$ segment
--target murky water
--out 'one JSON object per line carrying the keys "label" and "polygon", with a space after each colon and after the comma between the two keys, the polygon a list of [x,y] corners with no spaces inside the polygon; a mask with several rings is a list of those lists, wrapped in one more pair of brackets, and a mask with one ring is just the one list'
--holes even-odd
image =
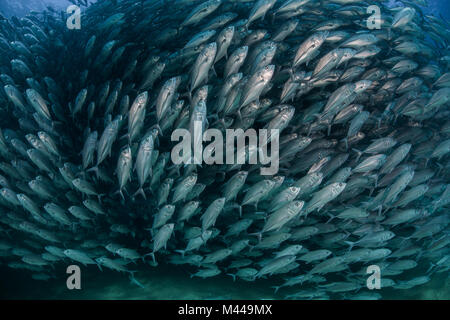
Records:
{"label": "murky water", "polygon": [[[283,276],[273,277],[250,282],[241,280],[233,281],[229,275],[223,273],[213,278],[202,279],[190,276],[197,269],[186,267],[178,267],[161,263],[157,268],[142,263],[136,264],[131,263],[127,265],[128,270],[137,270],[136,279],[142,287],[130,281],[127,274],[110,271],[105,267],[102,272],[94,264],[87,267],[81,267],[81,290],[69,290],[66,285],[67,276],[65,267],[70,263],[66,261],[44,270],[47,274],[55,277],[45,281],[32,280],[30,271],[17,270],[6,267],[7,262],[14,261],[9,255],[10,260],[2,264],[0,259],[0,299],[7,299],[280,299],[300,291],[320,288],[321,284],[314,285],[308,284],[282,288],[276,294],[272,288],[281,284],[284,280]],[[450,299],[450,282],[448,272],[430,274],[431,280],[425,284],[408,289],[402,289],[382,288],[378,290],[369,291],[364,283],[359,283],[362,287],[357,293],[378,292],[383,299]],[[57,4],[59,9],[63,9],[69,2],[53,0],[46,2],[37,0],[33,2],[8,0],[0,4],[0,8],[6,16],[21,15],[32,9],[41,10],[48,4]],[[436,15],[449,16],[449,2],[445,0],[432,0],[428,11]],[[401,281],[428,274],[429,265],[420,265],[412,270],[403,273],[394,279]],[[351,296],[344,294],[330,294],[329,299],[345,299]],[[338,274],[327,277],[327,281],[342,281]],[[366,265],[356,264],[351,271],[356,272]],[[20,243],[23,239],[13,238],[11,242]],[[108,237],[110,232],[108,228],[102,235]],[[137,247],[134,236],[129,241]],[[304,265],[300,265],[298,272],[302,273]],[[202,195],[202,199],[206,199],[207,195]],[[443,211],[442,216],[449,213]],[[20,259],[14,256],[15,261]],[[428,247],[431,241],[426,243]]]}
{"label": "murky water", "polygon": [[[279,294],[275,294],[271,286],[279,285],[281,280],[261,280],[253,282],[248,282],[241,280],[232,281],[231,277],[223,275],[208,279],[190,278],[189,269],[165,265],[160,268],[140,268],[136,278],[144,287],[144,289],[130,282],[126,275],[106,270],[100,272],[95,266],[81,267],[81,290],[68,290],[66,284],[65,268],[57,267],[54,274],[62,275],[57,279],[52,279],[48,281],[37,281],[30,279],[30,273],[2,268],[0,280],[0,298],[5,299],[133,299],[154,299],[169,300],[192,299],[282,299],[287,294],[294,293],[312,286],[296,286],[289,288],[280,289]],[[450,299],[450,280],[445,273],[436,273],[429,283],[409,289],[401,290],[393,290],[389,288],[374,289],[373,291],[381,294],[384,299],[433,299],[446,300]],[[364,288],[357,292],[361,293],[370,291]],[[422,273],[414,271],[418,274]]]}

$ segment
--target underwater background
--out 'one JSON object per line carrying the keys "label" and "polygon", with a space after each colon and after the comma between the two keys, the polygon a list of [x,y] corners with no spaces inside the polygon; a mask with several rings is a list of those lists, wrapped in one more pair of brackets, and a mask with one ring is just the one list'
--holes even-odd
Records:
{"label": "underwater background", "polygon": [[[260,280],[255,282],[238,281],[233,282],[229,276],[220,275],[209,279],[189,278],[189,271],[169,265],[161,265],[161,269],[152,268],[140,269],[139,275],[135,276],[145,288],[141,288],[130,282],[126,276],[107,270],[101,272],[93,266],[82,268],[82,290],[68,290],[66,286],[65,269],[57,266],[55,273],[62,275],[60,279],[51,279],[47,281],[33,281],[26,272],[1,268],[1,284],[0,299],[71,299],[140,300],[144,299],[159,300],[218,300],[229,299],[233,300],[248,299],[252,300],[267,299],[282,299],[283,295],[276,295],[271,287],[278,285],[279,281]],[[402,300],[406,299],[423,300],[450,300],[450,281],[447,274],[435,274],[429,283],[411,289],[399,290],[384,288],[376,290],[385,300]],[[422,275],[426,268],[422,268],[409,274],[413,276]],[[293,293],[297,290],[287,289],[285,293]],[[369,290],[361,290],[367,293]]]}
{"label": "underwater background", "polygon": [[[0,3],[0,11],[4,16],[9,17],[14,15],[20,17],[27,14],[31,11],[39,11],[44,10],[47,6],[51,6],[59,10],[63,10],[73,3],[67,0],[2,0]],[[443,0],[427,0],[428,5],[423,12],[448,18],[450,17],[450,2]],[[387,3],[391,6],[395,5],[397,1],[395,0],[388,0]],[[95,3],[97,0],[89,0],[88,3]]]}
{"label": "underwater background", "polygon": [[[148,265],[136,264],[131,263],[126,266],[137,271],[135,278],[142,287],[130,281],[128,275],[103,268],[101,272],[96,265],[81,266],[82,290],[68,290],[66,284],[67,275],[64,263],[45,267],[51,268],[50,273],[56,277],[39,281],[31,278],[32,272],[27,270],[14,270],[0,263],[0,299],[282,299],[284,296],[299,291],[292,287],[282,288],[282,295],[274,293],[273,287],[280,285],[280,280],[285,277],[274,279],[260,279],[250,282],[239,280],[234,281],[231,277],[223,273],[211,278],[203,279],[189,276],[194,272],[192,268],[168,264],[163,261],[158,261],[159,265],[155,268]],[[432,274],[430,281],[422,285],[402,289],[384,288],[372,291],[379,293],[383,299],[435,299],[446,300],[450,299],[450,280],[448,270]],[[66,9],[72,2],[64,0],[0,0],[0,13],[6,17],[24,17],[31,11],[42,11],[51,6],[57,11]],[[434,15],[450,21],[450,0],[428,0],[428,7],[422,9],[424,13]],[[413,278],[427,274],[430,264],[420,265],[404,272],[405,278]],[[339,299],[346,298],[344,294],[330,297]],[[397,1],[389,0],[389,6],[396,6]],[[360,292],[372,293],[368,289],[362,288]],[[443,235],[448,237],[448,226]],[[444,208],[445,214],[448,214],[448,209]],[[334,280],[332,275],[328,280]],[[12,243],[18,239],[11,239]]]}

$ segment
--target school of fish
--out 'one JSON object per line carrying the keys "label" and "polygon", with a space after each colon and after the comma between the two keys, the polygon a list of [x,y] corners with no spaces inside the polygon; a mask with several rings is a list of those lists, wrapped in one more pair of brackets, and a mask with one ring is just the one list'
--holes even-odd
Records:
{"label": "school of fish", "polygon": [[[196,278],[230,275],[230,281],[276,281],[276,296],[287,299],[382,299],[383,288],[410,289],[429,282],[435,273],[450,274],[450,209],[450,34],[448,21],[424,13],[425,0],[409,0],[391,8],[375,0],[173,0],[99,0],[93,4],[73,0],[82,9],[80,30],[68,28],[69,14],[52,10],[33,12],[22,18],[0,18],[0,129],[0,264],[27,271],[36,281],[55,278],[53,266],[75,264],[121,272],[139,286],[136,273],[145,276],[145,268],[162,268],[164,264],[182,265]],[[192,129],[193,121],[201,121],[204,128],[227,129],[279,129],[280,135],[279,172],[273,176],[260,175],[259,164],[173,164],[171,133],[178,128]],[[381,271],[381,291],[366,289],[367,267],[375,264]],[[368,6],[379,7],[379,20],[374,20]]]}

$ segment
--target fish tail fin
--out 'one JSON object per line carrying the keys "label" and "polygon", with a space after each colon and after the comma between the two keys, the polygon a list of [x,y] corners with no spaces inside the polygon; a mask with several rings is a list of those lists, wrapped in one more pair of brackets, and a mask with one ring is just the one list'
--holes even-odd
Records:
{"label": "fish tail fin", "polygon": [[357,154],[356,162],[359,161],[360,157],[362,156],[363,152],[357,149],[353,148],[352,147],[352,151],[355,151]]}
{"label": "fish tail fin", "polygon": [[409,237],[405,237],[397,236],[403,240],[401,242],[400,245],[404,245],[402,244],[411,238]]}
{"label": "fish tail fin", "polygon": [[[265,211],[258,211],[253,213],[256,215],[263,215],[264,217],[265,222],[267,219],[267,215]],[[276,210],[272,210],[271,212],[275,211]]]}
{"label": "fish tail fin", "polygon": [[100,271],[103,272],[102,268],[100,264],[101,263],[96,262],[98,263],[96,263]]}
{"label": "fish tail fin", "polygon": [[191,87],[187,93],[186,93],[189,103],[191,107],[191,112],[194,106],[192,106],[192,89]]}
{"label": "fish tail fin", "polygon": [[320,121],[321,117],[321,114],[319,113],[315,113],[311,115],[318,121]]}
{"label": "fish tail fin", "polygon": [[349,244],[349,250],[347,251],[351,251],[353,247],[355,244],[355,242],[348,241],[344,241],[348,246]]}
{"label": "fish tail fin", "polygon": [[142,187],[141,187],[133,194],[133,198],[134,198],[138,195],[140,195],[138,194],[142,195],[145,200],[147,199],[144,191]]}
{"label": "fish tail fin", "polygon": [[134,273],[138,272],[136,271],[138,270],[130,271],[132,270],[128,271],[127,271],[130,275],[130,277],[134,278]]}
{"label": "fish tail fin", "polygon": [[[346,234],[346,238],[347,238],[352,234],[346,230],[344,230],[342,231]],[[350,218],[345,225],[344,226],[344,227],[352,223],[352,221]]]}
{"label": "fish tail fin", "polygon": [[131,137],[129,133],[127,133],[119,137],[119,140],[127,139],[129,143],[130,142],[132,141],[130,141]]}
{"label": "fish tail fin", "polygon": [[86,172],[94,172],[96,174],[97,180],[99,177],[99,170],[98,165],[95,166],[87,170]]}
{"label": "fish tail fin", "polygon": [[153,228],[146,228],[143,230],[149,231],[152,238],[153,236]]}
{"label": "fish tail fin", "polygon": [[99,203],[103,203],[101,201],[102,197],[103,197],[107,194],[98,194],[97,196]]}
{"label": "fish tail fin", "polygon": [[236,275],[231,273],[227,273],[227,275],[231,276],[233,279],[233,283],[236,279]]}
{"label": "fish tail fin", "polygon": [[[211,69],[215,77],[216,76],[217,78],[217,73],[213,64],[211,67]],[[217,62],[216,60],[214,63]]]}
{"label": "fish tail fin", "polygon": [[146,254],[142,257],[143,259],[144,260],[146,256],[151,256],[154,264],[158,263],[156,261],[156,260],[154,252],[151,252]]}
{"label": "fish tail fin", "polygon": [[129,271],[130,275],[129,276],[130,282],[137,285],[142,288],[145,288],[144,284],[143,286],[139,281],[138,282],[134,276],[134,273],[137,271]]}
{"label": "fish tail fin", "polygon": [[262,232],[258,232],[256,233],[251,233],[248,235],[253,235],[258,237],[258,243],[260,243],[262,239]]}
{"label": "fish tail fin", "polygon": [[348,149],[348,138],[347,137],[341,140],[342,141],[345,143],[346,152]]}
{"label": "fish tail fin", "polygon": [[119,194],[121,198],[122,202],[122,204],[125,200],[125,199],[122,189],[120,189],[113,193],[113,196]]}
{"label": "fish tail fin", "polygon": [[431,262],[430,265],[430,266],[425,273],[428,274],[430,274],[432,270],[432,269],[437,265]]}
{"label": "fish tail fin", "polygon": [[175,252],[177,252],[181,254],[184,259],[185,253],[187,251],[184,250],[175,250]]}
{"label": "fish tail fin", "polygon": [[374,180],[374,187],[372,188],[377,188],[378,186],[378,175],[374,174],[373,175],[369,175],[368,177]]}
{"label": "fish tail fin", "polygon": [[249,29],[248,28],[250,24],[249,23],[247,19],[247,23],[246,21],[245,25],[243,25],[244,30],[245,30],[247,33]]}
{"label": "fish tail fin", "polygon": [[382,116],[378,117],[376,119],[377,124],[377,128],[380,129],[381,127],[381,125],[383,118]]}
{"label": "fish tail fin", "polygon": [[330,213],[327,215],[330,216],[330,219],[326,221],[326,224],[330,223],[336,216],[335,216]]}

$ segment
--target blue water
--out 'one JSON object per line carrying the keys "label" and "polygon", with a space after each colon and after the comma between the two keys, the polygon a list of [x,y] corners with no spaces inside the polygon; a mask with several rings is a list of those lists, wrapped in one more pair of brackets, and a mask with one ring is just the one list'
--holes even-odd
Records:
{"label": "blue water", "polygon": [[[31,281],[29,272],[0,268],[0,298],[27,299],[167,299],[276,299],[296,290],[289,289],[283,290],[282,295],[276,295],[270,287],[280,283],[280,279],[274,280],[261,280],[256,282],[232,281],[231,277],[224,274],[212,279],[189,278],[191,269],[163,265],[158,268],[146,267],[139,267],[137,278],[146,288],[141,288],[131,283],[126,275],[107,271],[100,272],[96,266],[82,267],[82,290],[68,290],[65,282],[67,276],[63,267],[59,266],[53,271],[57,278],[46,281]],[[382,289],[383,297],[387,299],[450,299],[450,284],[447,273],[433,275],[433,279],[428,283],[410,290],[400,290]],[[71,2],[64,0],[0,0],[0,12],[7,17],[14,16],[24,16],[31,10],[41,10],[49,5],[63,11]],[[430,14],[442,16],[450,20],[450,0],[429,0],[429,6],[425,11]],[[422,266],[421,270],[426,270],[429,266]],[[393,5],[396,1],[390,1]]]}
{"label": "blue water", "polygon": [[[126,275],[111,271],[105,270],[101,273],[95,266],[81,267],[81,290],[67,290],[65,268],[58,266],[54,272],[59,278],[46,281],[34,281],[29,278],[30,273],[0,268],[0,299],[140,299],[173,300],[185,299],[190,300],[205,299],[249,299],[253,300],[264,299],[283,299],[285,295],[297,292],[304,289],[300,286],[280,289],[277,295],[271,287],[280,284],[280,279],[268,280],[261,280],[254,282],[248,282],[241,280],[232,281],[231,277],[223,275],[208,279],[190,278],[189,273],[192,269],[184,267],[180,268],[169,265],[162,265],[157,268],[148,267],[140,268],[136,278],[144,287],[144,289],[130,282]],[[447,273],[435,274],[430,283],[407,290],[393,290],[389,288],[383,288],[376,290],[361,289],[357,293],[380,293],[384,299],[393,300],[399,299],[444,300],[450,300],[450,280]],[[423,268],[413,272],[420,275]],[[334,296],[338,299],[343,296]]]}
{"label": "blue water", "polygon": [[[34,10],[38,11],[48,6],[51,6],[59,10],[63,10],[73,3],[66,0],[0,0],[0,12],[6,16],[9,17],[13,15],[18,16],[22,16],[26,15],[29,11]],[[438,16],[446,17],[450,21],[450,1],[446,0],[428,0],[428,7],[424,8],[424,12]],[[393,5],[398,1],[394,0],[390,0],[387,2],[391,5]],[[90,3],[95,3],[97,0],[89,0]]]}

